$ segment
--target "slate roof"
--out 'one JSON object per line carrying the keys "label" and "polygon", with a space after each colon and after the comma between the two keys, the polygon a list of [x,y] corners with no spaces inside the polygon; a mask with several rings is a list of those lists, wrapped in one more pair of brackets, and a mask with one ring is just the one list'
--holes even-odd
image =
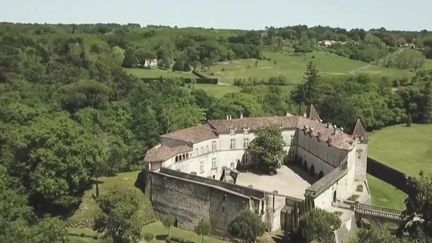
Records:
{"label": "slate roof", "polygon": [[340,130],[340,128],[336,128],[333,124],[329,123],[321,123],[321,122],[302,117],[300,117],[298,122],[297,127],[308,133],[312,136],[318,137],[322,141],[326,141],[330,145],[343,150],[350,150],[354,141],[352,137]]}
{"label": "slate roof", "polygon": [[345,170],[340,167],[337,167],[325,176],[319,180],[317,181],[308,188],[306,190],[305,196],[310,196],[314,198],[318,196],[339,180],[344,176],[347,174],[348,170],[346,168]]}
{"label": "slate roof", "polygon": [[169,133],[167,134],[161,135],[162,138],[167,138],[185,142],[190,143],[198,143],[206,140],[213,139],[217,138],[218,137],[214,132],[212,128],[207,124],[202,124],[204,125],[199,125]]}

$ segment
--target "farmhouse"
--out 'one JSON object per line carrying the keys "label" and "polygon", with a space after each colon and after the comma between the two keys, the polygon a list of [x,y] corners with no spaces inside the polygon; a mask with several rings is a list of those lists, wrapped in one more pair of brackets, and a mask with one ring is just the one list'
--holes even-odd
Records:
{"label": "farmhouse", "polygon": [[[243,118],[233,119],[229,116],[223,120],[212,120],[204,124],[165,134],[160,137],[160,143],[147,152],[144,161],[148,173],[145,187],[155,210],[161,213],[169,213],[176,216],[178,226],[192,229],[201,218],[208,218],[218,233],[225,234],[228,223],[242,210],[251,210],[259,213],[270,231],[289,227],[287,214],[293,214],[295,206],[305,202],[332,212],[338,212],[343,222],[343,231],[350,231],[355,221],[353,212],[337,206],[347,200],[369,202],[369,193],[366,177],[367,149],[367,134],[360,121],[357,121],[352,134],[348,134],[334,124],[323,122],[312,104],[306,116],[286,116]],[[255,137],[254,130],[269,126],[279,127],[285,144],[287,166],[283,166],[276,175],[266,177],[249,173],[239,173],[236,169],[238,164],[248,159],[246,148]]]}

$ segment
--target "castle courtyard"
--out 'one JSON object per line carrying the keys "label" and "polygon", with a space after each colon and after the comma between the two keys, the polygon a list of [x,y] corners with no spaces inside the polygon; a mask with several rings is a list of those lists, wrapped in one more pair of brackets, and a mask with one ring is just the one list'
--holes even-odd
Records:
{"label": "castle courtyard", "polygon": [[239,173],[237,179],[236,184],[244,186],[252,186],[252,188],[264,191],[271,192],[277,191],[281,195],[303,199],[305,191],[311,184],[307,174],[302,171],[298,168],[294,167],[292,169],[284,165],[277,170],[277,174],[273,175],[260,175],[249,172],[245,172]]}

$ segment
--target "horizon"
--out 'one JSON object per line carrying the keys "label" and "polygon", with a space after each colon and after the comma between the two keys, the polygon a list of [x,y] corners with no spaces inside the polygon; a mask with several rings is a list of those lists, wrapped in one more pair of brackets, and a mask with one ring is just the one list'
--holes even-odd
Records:
{"label": "horizon", "polygon": [[42,3],[38,2],[28,2],[24,0],[18,0],[11,2],[4,1],[0,10],[0,22],[28,24],[107,24],[111,23],[120,24],[136,23],[143,27],[150,25],[186,28],[206,28],[244,30],[263,30],[267,27],[279,28],[298,25],[317,26],[328,26],[333,28],[356,29],[363,29],[367,30],[384,28],[390,31],[411,31],[432,30],[430,23],[432,19],[427,11],[432,8],[432,1],[422,0],[417,0],[415,4],[408,5],[404,0],[384,0],[377,2],[370,0],[352,2],[348,3],[341,0],[331,0],[324,3],[311,0],[292,0],[288,2],[280,0],[275,0],[270,3],[258,0],[245,1],[241,0],[234,2],[227,0],[223,0],[216,2],[201,2],[197,0],[187,0],[180,2],[175,2],[171,0],[155,1],[130,0],[127,5],[115,0],[96,0],[89,2],[78,0],[73,3],[47,0]]}
{"label": "horizon", "polygon": [[377,30],[382,29],[380,28],[385,28],[385,31],[396,32],[418,32],[426,30],[427,32],[432,31],[432,29],[407,30],[405,29],[388,29],[382,26],[381,27],[367,28],[356,27],[350,28],[346,28],[338,26],[320,25],[319,24],[315,25],[298,24],[282,26],[265,26],[264,28],[256,29],[229,28],[206,27],[202,26],[183,26],[169,25],[165,25],[154,23],[144,24],[131,22],[127,23],[107,22],[68,23],[51,23],[43,22],[45,23],[39,22],[20,22],[4,21],[0,21],[0,24],[7,24],[30,25],[96,25],[98,24],[107,25],[111,24],[125,26],[129,24],[139,24],[141,28],[146,28],[153,27],[164,28],[195,29],[205,29],[210,30],[208,29],[223,30],[233,30],[256,31],[264,31],[268,28],[273,28],[277,29],[282,28],[287,28],[297,26],[307,26],[308,28],[321,27],[327,27],[335,29],[336,28],[344,29],[348,31],[356,29],[362,29],[366,31]]}

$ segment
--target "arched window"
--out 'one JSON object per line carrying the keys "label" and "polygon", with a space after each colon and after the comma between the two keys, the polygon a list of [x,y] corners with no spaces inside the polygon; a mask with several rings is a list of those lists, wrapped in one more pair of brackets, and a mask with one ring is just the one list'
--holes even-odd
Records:
{"label": "arched window", "polygon": [[314,176],[315,174],[315,169],[314,165],[311,165],[309,172],[310,172],[310,175]]}

